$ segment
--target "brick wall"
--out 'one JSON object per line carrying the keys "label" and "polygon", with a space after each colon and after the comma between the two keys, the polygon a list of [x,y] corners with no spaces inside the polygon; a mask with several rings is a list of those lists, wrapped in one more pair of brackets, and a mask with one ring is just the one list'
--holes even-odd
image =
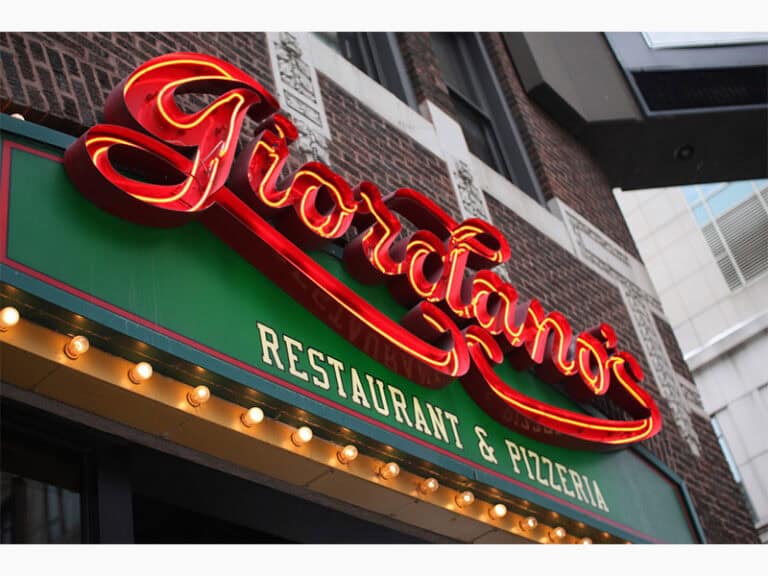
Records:
{"label": "brick wall", "polygon": [[[620,347],[632,353],[638,359],[645,374],[643,386],[653,397],[659,407],[664,424],[660,434],[642,444],[686,481],[707,538],[709,542],[758,542],[740,491],[733,478],[708,420],[692,413],[696,431],[702,443],[702,455],[697,458],[691,452],[676,426],[669,404],[661,395],[618,289],[576,259],[572,255],[492,197],[485,196],[494,222],[510,242],[513,252],[507,266],[511,282],[523,299],[537,297],[547,310],[557,309],[566,315],[575,332],[593,326],[596,318],[608,322],[616,330]],[[612,415],[616,413],[605,403],[596,402],[600,408]],[[664,344],[680,353],[675,341],[666,339]]]}
{"label": "brick wall", "polygon": [[153,57],[175,51],[203,52],[226,60],[246,71],[273,92],[274,86],[265,35],[252,33],[92,33],[0,33],[0,113],[20,112],[28,120],[75,135],[103,119],[103,106],[109,92],[141,63]]}
{"label": "brick wall", "polygon": [[[0,33],[0,110],[6,113],[21,112],[30,120],[75,134],[99,120],[107,92],[137,65],[151,57],[174,50],[203,51],[229,60],[274,90],[264,34],[162,34],[158,33],[118,34]],[[319,79],[332,136],[329,150],[332,167],[352,184],[369,179],[386,192],[408,185],[432,197],[456,218],[460,213],[444,162],[388,124],[322,74]],[[592,325],[597,317],[615,326],[622,346],[637,356],[647,375],[650,371],[619,291],[525,221],[491,197],[486,198],[495,224],[504,232],[512,245],[511,280],[523,296],[537,296],[548,309],[557,308],[567,315],[576,331]],[[561,198],[633,254],[637,253],[605,178],[583,148],[525,97],[498,34],[483,35],[546,195]],[[708,421],[692,414],[702,445],[701,458],[693,457],[678,431],[666,402],[660,395],[651,375],[645,384],[658,403],[666,424],[661,434],[644,445],[685,479],[708,539],[713,542],[757,542],[746,508]],[[451,105],[426,33],[397,35],[419,99],[429,98],[450,113]],[[680,353],[665,322],[656,320],[676,369],[682,371]]]}
{"label": "brick wall", "polygon": [[526,96],[500,34],[490,33],[482,36],[508,104],[525,145],[546,199],[559,198],[592,223],[628,252],[641,259],[615,198],[606,176],[584,146],[550,117]]}
{"label": "brick wall", "polygon": [[319,74],[319,81],[332,137],[329,149],[331,166],[353,186],[364,180],[372,182],[385,194],[402,187],[413,188],[431,198],[456,219],[461,219],[456,196],[451,185],[447,166],[443,161],[395,128],[388,124],[357,100],[342,90],[326,76]]}
{"label": "brick wall", "polygon": [[664,319],[658,316],[654,315],[654,320],[661,336],[675,371],[688,380],[693,381],[693,377],[684,358],[681,350],[678,344],[671,325]]}

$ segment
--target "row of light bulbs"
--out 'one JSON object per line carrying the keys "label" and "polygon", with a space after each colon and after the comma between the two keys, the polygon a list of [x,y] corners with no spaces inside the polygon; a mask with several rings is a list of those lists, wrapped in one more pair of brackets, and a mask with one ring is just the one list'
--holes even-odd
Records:
{"label": "row of light bulbs", "polygon": [[[87,352],[90,346],[87,337],[77,334],[69,340],[63,350],[70,359],[75,360]],[[152,365],[147,362],[140,362],[129,368],[128,377],[135,384],[140,384],[150,379],[153,373]],[[207,402],[211,396],[209,388],[200,384],[188,393],[186,399],[191,406],[198,407]],[[17,324],[19,320],[19,313],[14,307],[5,307],[0,312],[0,331],[5,331]],[[254,426],[264,421],[264,411],[258,407],[252,407],[241,414],[240,421],[246,427]],[[302,425],[291,434],[291,442],[299,448],[312,441],[313,436],[312,428]],[[352,444],[343,447],[337,453],[337,459],[343,465],[348,465],[358,457],[360,451]],[[399,476],[401,467],[395,462],[387,462],[378,468],[378,476],[384,480],[390,480]],[[437,479],[430,477],[420,481],[418,488],[423,495],[434,494],[440,487]],[[474,503],[475,497],[471,491],[463,491],[455,496],[454,501],[459,508],[466,508]],[[502,520],[509,512],[504,504],[498,502],[489,509],[488,514],[494,520]],[[538,525],[537,519],[532,515],[518,521],[519,528],[525,533],[534,530]],[[563,527],[558,526],[549,530],[548,537],[553,542],[562,542],[568,533]],[[591,544],[592,540],[587,537],[580,539],[581,544]]]}

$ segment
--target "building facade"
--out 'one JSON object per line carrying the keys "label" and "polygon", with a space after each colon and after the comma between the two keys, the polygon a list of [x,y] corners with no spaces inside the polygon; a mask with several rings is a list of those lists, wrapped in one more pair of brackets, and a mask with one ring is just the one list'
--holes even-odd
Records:
{"label": "building facade", "polygon": [[741,483],[749,496],[756,527],[765,543],[768,512],[765,429],[768,404],[765,370],[762,365],[767,346],[768,294],[768,180],[759,180],[619,193],[618,198],[683,353],[683,357],[700,392],[704,408],[712,419],[715,429],[727,448],[734,477]]}
{"label": "building facade", "polygon": [[[3,460],[3,541],[442,542],[757,542],[748,507],[730,469],[612,190],[614,184],[586,146],[528,95],[510,40],[503,34],[83,33],[2,33],[0,95],[5,162],[7,243],[3,263],[2,306],[17,308],[22,322],[2,332]],[[255,320],[294,308],[281,292],[291,280],[251,278],[235,251],[204,256],[216,272],[201,272],[188,292],[204,299],[196,304],[183,294],[161,294],[169,275],[183,276],[185,256],[174,240],[145,241],[95,209],[84,222],[61,205],[42,210],[49,189],[72,185],[52,167],[88,128],[102,123],[108,95],[146,61],[175,52],[203,53],[226,62],[258,81],[276,99],[299,132],[286,165],[293,172],[309,161],[321,161],[352,186],[367,180],[386,193],[405,187],[417,190],[458,223],[473,217],[492,224],[509,242],[512,257],[493,269],[525,299],[537,298],[546,310],[562,311],[577,334],[605,321],[615,329],[620,346],[636,358],[645,376],[642,385],[658,407],[664,426],[641,444],[603,455],[568,446],[549,459],[537,443],[494,439],[488,424],[461,431],[478,408],[464,402],[442,412],[416,395],[408,399],[409,378],[388,389],[393,415],[360,417],[359,374],[345,393],[338,371],[312,383],[295,354],[316,336],[314,359],[331,357],[321,346],[338,346],[315,322],[296,313],[294,331]],[[273,296],[249,322],[251,333],[228,333],[247,312],[244,296],[222,285],[219,276],[257,284]],[[108,375],[108,370],[150,360],[155,372],[149,384],[135,385]],[[250,384],[254,366],[221,355],[221,349],[260,345],[260,376]],[[45,347],[87,333],[91,348],[80,360]],[[250,402],[268,416],[256,433],[237,417],[236,407]],[[580,401],[579,410],[623,421],[625,415],[608,401]],[[354,237],[352,229],[318,258],[330,270]],[[56,221],[62,247],[72,233],[83,252],[56,256]],[[222,344],[199,348],[206,322],[221,332]],[[358,448],[357,470],[335,451],[349,441]],[[178,109],[194,111],[211,103],[181,94]],[[188,305],[201,315],[180,314],[187,331],[169,328],[174,313]],[[648,486],[657,491],[659,507],[631,472],[653,476]],[[245,119],[239,148],[263,128]],[[188,240],[218,250],[212,239],[200,240],[198,228],[187,226]],[[206,385],[205,410],[184,389]],[[606,474],[601,484],[575,471],[579,466]],[[231,227],[210,223],[227,242],[236,243]],[[356,345],[361,367],[372,354],[361,339]],[[316,437],[308,444],[297,428],[310,422]],[[128,268],[135,272],[121,283],[115,270]],[[18,158],[32,149],[41,165]],[[505,503],[507,514],[488,510],[495,503]],[[380,306],[381,293],[363,292]],[[549,460],[549,477],[538,466]],[[369,385],[375,396],[375,365]],[[126,300],[110,300],[109,290]]]}

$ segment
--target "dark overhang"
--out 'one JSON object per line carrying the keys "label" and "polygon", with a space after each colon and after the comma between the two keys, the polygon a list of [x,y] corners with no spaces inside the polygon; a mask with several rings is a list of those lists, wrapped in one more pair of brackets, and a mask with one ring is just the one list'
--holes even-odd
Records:
{"label": "dark overhang", "polygon": [[543,109],[589,148],[607,174],[613,185],[630,189],[768,177],[768,43],[652,48],[642,33],[574,33],[505,33],[505,40],[525,90]]}

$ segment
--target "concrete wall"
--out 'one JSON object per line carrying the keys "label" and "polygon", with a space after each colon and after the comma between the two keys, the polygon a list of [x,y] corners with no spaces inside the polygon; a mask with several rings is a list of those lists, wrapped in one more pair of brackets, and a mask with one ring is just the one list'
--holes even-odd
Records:
{"label": "concrete wall", "polygon": [[708,414],[716,417],[754,510],[756,524],[764,542],[768,542],[768,366],[768,275],[764,275],[734,291],[730,290],[687,204],[681,187],[615,193],[650,275],[700,394],[703,405]]}

